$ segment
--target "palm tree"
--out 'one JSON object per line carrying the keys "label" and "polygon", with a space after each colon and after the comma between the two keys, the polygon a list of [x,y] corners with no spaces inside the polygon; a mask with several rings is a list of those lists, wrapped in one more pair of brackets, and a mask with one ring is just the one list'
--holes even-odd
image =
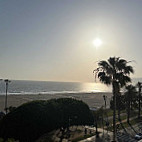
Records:
{"label": "palm tree", "polygon": [[98,68],[93,71],[95,73],[95,77],[98,77],[101,82],[107,85],[112,85],[113,98],[114,102],[113,117],[113,141],[115,142],[116,138],[116,122],[115,118],[116,112],[116,95],[118,95],[120,91],[120,88],[124,86],[129,82],[131,82],[130,73],[132,73],[134,72],[132,66],[129,66],[128,64],[129,62],[125,60],[120,58],[121,57],[110,57],[107,61],[103,60],[98,63]]}
{"label": "palm tree", "polygon": [[[121,116],[120,118],[121,110],[123,110],[126,108],[125,101],[125,96],[123,95],[120,94],[122,93],[118,94],[117,94],[116,98],[116,102],[115,107],[118,112],[118,120],[121,121]],[[110,109],[114,110],[114,102],[113,98],[111,98],[110,103]]]}
{"label": "palm tree", "polygon": [[141,106],[141,93],[142,83],[140,82],[139,81],[137,85],[139,90],[138,91],[138,118],[140,118]]}
{"label": "palm tree", "polygon": [[121,116],[120,118],[121,110],[124,110],[125,108],[124,97],[123,94],[122,96],[120,92],[116,97],[116,108],[118,112],[118,120],[121,121]]}
{"label": "palm tree", "polygon": [[133,98],[135,98],[137,91],[136,93],[136,89],[135,86],[131,85],[130,85],[126,86],[127,93],[126,91],[125,93],[125,100],[126,104],[127,116],[127,122],[129,123],[130,114],[132,109]]}

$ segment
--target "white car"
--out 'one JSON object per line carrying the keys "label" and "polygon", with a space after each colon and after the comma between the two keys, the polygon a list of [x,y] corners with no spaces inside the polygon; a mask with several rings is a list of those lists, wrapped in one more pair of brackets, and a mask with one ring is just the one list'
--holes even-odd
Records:
{"label": "white car", "polygon": [[139,133],[135,135],[135,139],[137,140],[141,140],[142,138],[142,133]]}

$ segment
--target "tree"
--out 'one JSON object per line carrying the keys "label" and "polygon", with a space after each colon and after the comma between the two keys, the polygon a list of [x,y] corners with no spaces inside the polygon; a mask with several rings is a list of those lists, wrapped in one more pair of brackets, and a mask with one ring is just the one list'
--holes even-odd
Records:
{"label": "tree", "polygon": [[132,106],[134,98],[136,98],[136,92],[137,94],[135,86],[131,85],[129,85],[127,86],[126,87],[127,92],[125,92],[125,100],[126,104],[127,116],[127,122],[129,123],[130,114],[132,109],[133,105]]}
{"label": "tree", "polygon": [[[92,125],[94,121],[93,118],[92,114],[88,106],[88,105],[81,101],[69,98],[61,98],[59,99],[53,99],[45,101],[44,100],[28,102],[16,108],[3,117],[3,118],[0,122],[0,137],[4,138],[5,139],[9,138],[13,138],[22,142],[28,141],[33,142],[38,138],[44,134],[53,131],[53,130],[63,128],[64,130],[68,128],[69,124],[70,126],[77,125]],[[70,124],[69,123],[69,119],[71,119]]]}
{"label": "tree", "polygon": [[137,85],[139,90],[138,91],[138,118],[140,118],[141,106],[141,93],[142,83],[140,82],[139,81]]}
{"label": "tree", "polygon": [[[120,113],[123,109],[124,111],[126,107],[125,102],[125,96],[120,94],[116,96],[116,109],[118,112],[118,120],[120,121],[121,120]],[[110,101],[110,109],[114,110],[112,109],[114,109],[114,104],[113,97]]]}
{"label": "tree", "polygon": [[113,141],[115,141],[116,137],[116,122],[115,118],[116,112],[116,97],[120,92],[120,88],[124,86],[129,82],[131,82],[130,73],[132,73],[134,72],[132,66],[128,65],[129,62],[124,59],[122,59],[119,57],[110,57],[107,61],[103,60],[98,63],[98,68],[94,70],[95,74],[95,77],[98,77],[101,82],[107,85],[112,85],[113,99],[114,103],[113,116]]}

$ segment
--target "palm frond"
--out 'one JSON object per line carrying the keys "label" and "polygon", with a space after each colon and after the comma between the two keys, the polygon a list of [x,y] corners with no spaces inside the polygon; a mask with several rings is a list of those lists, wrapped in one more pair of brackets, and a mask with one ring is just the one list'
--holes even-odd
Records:
{"label": "palm frond", "polygon": [[98,74],[98,78],[100,78],[102,76],[106,76],[106,73],[104,72],[99,72]]}
{"label": "palm frond", "polygon": [[120,64],[127,64],[127,61],[125,59],[121,59],[117,62]]}
{"label": "palm frond", "polygon": [[133,67],[131,66],[125,66],[124,71],[125,75],[126,74],[134,73]]}
{"label": "palm frond", "polygon": [[127,83],[131,83],[131,78],[129,76],[123,75],[123,80],[120,81],[120,83],[121,87],[125,86]]}
{"label": "palm frond", "polygon": [[130,84],[131,85],[127,85],[126,88],[127,90],[131,92],[132,90],[132,92],[136,92],[136,87]]}
{"label": "palm frond", "polygon": [[112,67],[113,69],[115,67],[116,59],[116,57],[110,57],[108,60],[109,63]]}
{"label": "palm frond", "polygon": [[98,77],[101,82],[107,85],[110,85],[112,83],[112,79],[111,76],[107,76],[102,73],[101,75],[100,73]]}
{"label": "palm frond", "polygon": [[107,61],[100,61],[98,64],[103,71],[104,71],[109,75],[111,75],[113,73],[113,69],[112,68]]}
{"label": "palm frond", "polygon": [[119,59],[117,63],[116,61],[116,68],[118,71],[122,71],[126,66],[127,61],[123,59],[120,59],[120,61]]}
{"label": "palm frond", "polygon": [[102,67],[105,71],[106,70],[109,68],[109,65],[106,61],[102,60],[104,61],[100,61],[98,64],[98,66]]}
{"label": "palm frond", "polygon": [[99,61],[98,65],[99,67],[95,70],[92,72],[95,73],[95,78],[98,77],[101,82],[105,84],[111,84],[112,82],[112,77],[114,81],[114,78],[116,82],[118,82],[121,87],[122,87],[128,83],[131,82],[131,78],[129,77],[130,73],[134,73],[133,67],[132,66],[128,66],[127,63],[130,63],[125,60],[126,59],[122,59],[119,57],[110,57],[106,62],[105,60]]}

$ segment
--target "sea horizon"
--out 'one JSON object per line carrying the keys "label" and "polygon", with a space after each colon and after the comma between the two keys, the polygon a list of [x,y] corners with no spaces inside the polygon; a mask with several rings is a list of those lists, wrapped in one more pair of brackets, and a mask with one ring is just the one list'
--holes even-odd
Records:
{"label": "sea horizon", "polygon": [[[112,91],[111,86],[106,86],[106,85],[99,82],[100,81],[94,82],[78,82],[54,81],[45,81],[27,80],[11,80],[11,83],[9,83],[8,90],[8,95],[23,95],[27,94],[28,95],[32,94],[36,95],[41,94],[50,94],[73,93],[91,93],[106,92],[110,92]],[[5,95],[5,84],[2,80],[0,83],[0,95]],[[132,84],[135,85],[139,80],[141,83],[142,79],[142,78],[132,78]]]}

